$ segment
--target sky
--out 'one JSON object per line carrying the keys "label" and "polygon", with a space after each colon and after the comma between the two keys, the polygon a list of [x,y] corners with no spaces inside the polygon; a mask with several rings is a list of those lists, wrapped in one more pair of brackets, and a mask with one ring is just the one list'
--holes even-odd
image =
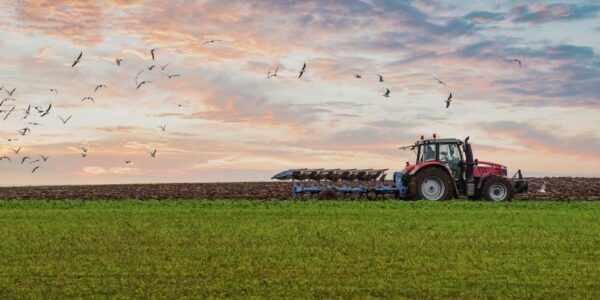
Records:
{"label": "sky", "polygon": [[[242,181],[266,181],[277,172],[292,168],[389,168],[392,172],[415,160],[415,153],[397,148],[414,143],[421,135],[463,139],[469,135],[477,159],[505,164],[511,173],[521,168],[525,176],[600,176],[600,4],[594,1],[385,1],[381,0],[313,1],[1,1],[0,25],[0,100],[9,97],[0,107],[0,156],[11,157],[0,161],[0,186],[27,185]],[[51,104],[52,108],[44,118],[34,108],[46,109]],[[454,96],[449,109],[444,106],[450,92]],[[81,51],[83,55],[76,67],[70,67]],[[300,79],[297,75],[305,62],[308,67]],[[82,158],[80,146],[88,149],[87,156]],[[48,161],[37,161],[41,155],[49,156]],[[277,68],[277,77],[266,77]],[[66,125],[59,119],[72,116]],[[156,48],[154,62],[149,50]],[[17,88],[11,97],[5,91]],[[138,89],[136,83],[150,81]],[[93,96],[94,102],[80,100]],[[24,136],[17,131],[29,128]],[[22,157],[32,157],[21,165]],[[382,96],[388,88],[391,97]],[[28,105],[31,113],[24,119]],[[114,59],[123,59],[119,67]],[[156,148],[156,158],[149,155]]]}

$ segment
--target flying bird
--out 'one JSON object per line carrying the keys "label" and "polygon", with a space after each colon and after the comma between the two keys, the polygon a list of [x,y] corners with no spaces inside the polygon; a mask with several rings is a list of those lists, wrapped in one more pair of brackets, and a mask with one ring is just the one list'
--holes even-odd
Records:
{"label": "flying bird", "polygon": [[119,65],[120,67],[120,65],[123,60],[122,58],[118,58],[118,56],[115,60],[115,61],[118,67]]}
{"label": "flying bird", "polygon": [[87,153],[83,152],[85,153],[80,153],[80,154],[83,158],[87,157]]}
{"label": "flying bird", "polygon": [[77,58],[73,63],[71,67],[73,67],[79,63],[81,58],[82,58],[82,52],[80,52],[79,56]]}
{"label": "flying bird", "polygon": [[34,167],[34,168],[31,172],[32,174],[37,170],[39,169],[39,166],[38,166]]}
{"label": "flying bird", "polygon": [[164,74],[163,72],[164,75],[168,77],[168,79],[170,79],[174,77],[178,77],[182,75],[178,74]]}
{"label": "flying bird", "polygon": [[14,106],[7,112],[6,113],[6,114],[3,120],[6,120],[11,113],[15,110],[15,106]]}
{"label": "flying bird", "polygon": [[379,82],[384,82],[384,79],[382,75],[376,74],[379,78]]}
{"label": "flying bird", "polygon": [[88,152],[88,148],[82,147],[79,148],[81,149],[83,153],[87,153]]}
{"label": "flying bird", "polygon": [[71,119],[72,115],[71,115],[65,119],[60,116],[57,117],[63,122],[61,123],[65,124]]}
{"label": "flying bird", "polygon": [[184,106],[184,105],[176,103],[172,103],[174,104],[179,107],[180,107],[180,108]]}
{"label": "flying bird", "polygon": [[29,128],[25,127],[18,131],[22,136],[25,136],[27,132],[31,133],[31,130]]}
{"label": "flying bird", "polygon": [[35,126],[45,126],[43,124],[35,122],[28,122],[28,124]]}
{"label": "flying bird", "polygon": [[302,69],[300,70],[298,78],[301,78],[305,71],[306,67],[306,63],[304,63]]}
{"label": "flying bird", "polygon": [[150,81],[143,81],[139,83],[137,87],[138,90],[142,85],[147,84],[152,82]]}
{"label": "flying bird", "polygon": [[149,153],[151,157],[156,157],[156,153],[157,151],[155,148],[153,152],[149,152]]}
{"label": "flying bird", "polygon": [[2,156],[1,158],[0,156],[0,161],[4,159],[5,159],[12,163],[12,159],[11,161],[10,157],[6,156]]}
{"label": "flying bird", "polygon": [[153,62],[155,59],[155,51],[159,49],[158,48],[154,48],[150,50],[151,55]]}
{"label": "flying bird", "polygon": [[14,88],[10,91],[6,89],[5,90],[9,96],[12,96],[15,91],[16,91],[16,87]]}
{"label": "flying bird", "polygon": [[166,125],[162,125],[158,126],[163,132],[166,131],[166,126],[168,125],[164,124]]}
{"label": "flying bird", "polygon": [[518,63],[520,69],[522,66],[522,61],[518,59],[510,59],[509,62],[511,63],[515,62]]}
{"label": "flying bird", "polygon": [[40,159],[38,159],[36,160],[32,161],[28,164],[32,164],[40,161]]}
{"label": "flying bird", "polygon": [[45,162],[49,159],[49,156],[47,156],[41,155],[41,159]]}
{"label": "flying bird", "polygon": [[359,79],[363,77],[359,74],[355,74],[355,78]]}
{"label": "flying bird", "polygon": [[132,161],[130,160],[126,160],[125,163],[127,164],[131,164]]}
{"label": "flying bird", "polygon": [[547,193],[546,188],[546,183],[544,180],[541,187],[538,191],[540,193]]}
{"label": "flying bird", "polygon": [[91,100],[94,104],[95,102],[94,98],[87,96],[89,97],[85,97],[80,101],[83,102],[87,100]]}
{"label": "flying bird", "polygon": [[16,149],[12,148],[10,149],[16,154],[18,154],[21,149],[21,147],[20,147]]}
{"label": "flying bird", "polygon": [[108,87],[104,84],[99,84],[101,85],[98,85],[95,87],[94,92],[95,92],[100,88],[106,88]]}
{"label": "flying bird", "polygon": [[168,63],[164,65],[159,65],[159,67],[162,68],[160,69],[164,71],[167,66],[170,64]]}
{"label": "flying bird", "polygon": [[148,66],[147,69],[149,70],[153,70],[157,65],[156,64],[154,65]]}
{"label": "flying bird", "polygon": [[445,99],[446,104],[446,108],[448,108],[450,105],[451,100],[452,102],[452,94],[451,92],[446,100]]}
{"label": "flying bird", "polygon": [[203,43],[204,44],[213,43],[218,42],[223,40],[210,40]]}
{"label": "flying bird", "polygon": [[49,107],[42,113],[40,117],[43,117],[49,114],[50,109],[51,111],[52,105],[53,104],[49,104]]}
{"label": "flying bird", "polygon": [[59,93],[57,89],[50,89],[51,92],[55,92],[57,95]]}
{"label": "flying bird", "polygon": [[21,165],[28,159],[30,159],[30,157],[28,156],[26,156],[22,158]]}
{"label": "flying bird", "polygon": [[386,97],[389,97],[390,95],[390,91],[387,87],[386,90],[386,91],[384,95],[382,96]]}
{"label": "flying bird", "polygon": [[448,85],[444,82],[438,78],[436,77],[435,76],[435,80],[440,84],[444,85],[448,87]]}

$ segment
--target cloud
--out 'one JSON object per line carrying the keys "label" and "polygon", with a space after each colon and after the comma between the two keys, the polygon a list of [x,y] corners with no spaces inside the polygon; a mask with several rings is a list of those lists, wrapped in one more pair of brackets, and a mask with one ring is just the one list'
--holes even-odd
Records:
{"label": "cloud", "polygon": [[539,4],[523,5],[514,7],[512,12],[516,15],[513,20],[514,22],[535,23],[542,23],[558,21],[570,21],[588,19],[596,17],[600,9],[600,5],[583,5],[558,3],[547,5]]}
{"label": "cloud", "polygon": [[531,151],[545,153],[560,153],[587,159],[600,160],[600,137],[595,133],[583,134],[575,136],[559,136],[529,124],[512,121],[496,121],[498,122],[484,123],[480,125],[492,136],[502,136],[514,139],[516,145],[521,145],[526,147]]}
{"label": "cloud", "polygon": [[506,16],[502,13],[493,12],[487,11],[474,11],[464,16],[464,18],[478,24],[492,23],[504,20]]}

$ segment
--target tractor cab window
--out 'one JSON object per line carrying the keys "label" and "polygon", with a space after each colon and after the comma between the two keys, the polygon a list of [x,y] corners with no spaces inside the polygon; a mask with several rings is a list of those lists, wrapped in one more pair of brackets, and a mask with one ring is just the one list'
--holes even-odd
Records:
{"label": "tractor cab window", "polygon": [[447,164],[452,173],[454,179],[460,178],[461,170],[461,162],[462,158],[461,157],[460,150],[457,144],[439,144],[439,161],[442,163]]}
{"label": "tractor cab window", "polygon": [[431,161],[436,160],[436,149],[435,144],[427,144],[421,146],[420,153],[418,161],[421,162]]}

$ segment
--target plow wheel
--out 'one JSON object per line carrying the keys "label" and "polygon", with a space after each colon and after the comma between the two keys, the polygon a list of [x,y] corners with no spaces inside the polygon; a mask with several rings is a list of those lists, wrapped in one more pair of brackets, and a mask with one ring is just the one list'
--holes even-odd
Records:
{"label": "plow wheel", "polygon": [[410,185],[410,190],[411,198],[416,200],[423,199],[432,201],[447,200],[451,198],[452,192],[452,178],[445,172],[438,168],[430,167],[420,171],[416,175],[411,178]]}
{"label": "plow wheel", "polygon": [[492,176],[484,182],[481,188],[481,193],[484,199],[494,201],[511,201],[514,194],[512,186],[509,180],[503,177],[496,176]]}

